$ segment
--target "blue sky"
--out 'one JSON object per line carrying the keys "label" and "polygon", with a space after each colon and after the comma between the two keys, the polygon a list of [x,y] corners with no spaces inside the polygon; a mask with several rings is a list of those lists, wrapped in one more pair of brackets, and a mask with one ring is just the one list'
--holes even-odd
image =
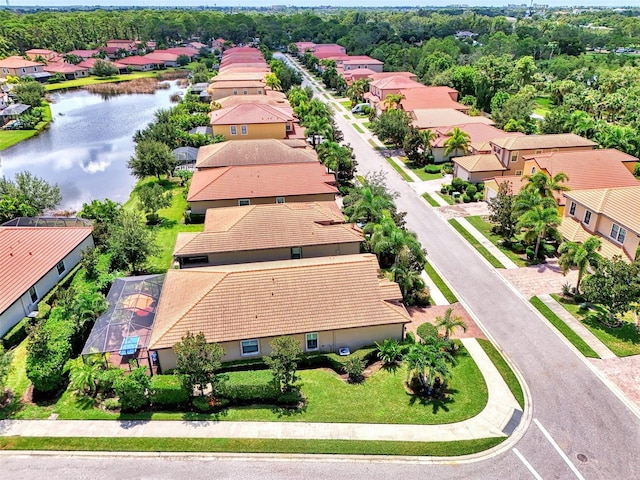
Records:
{"label": "blue sky", "polygon": [[[287,5],[308,6],[326,5],[353,6],[378,6],[401,5],[422,6],[426,5],[433,6],[444,6],[456,3],[462,3],[472,6],[483,6],[530,3],[529,1],[517,0],[403,0],[396,1],[390,0],[298,0],[294,1],[274,0],[87,0],[9,0],[10,5],[14,6],[41,5],[39,6],[80,5],[121,6],[236,6],[256,6]],[[612,6],[624,5],[629,6],[640,6],[640,0],[536,0],[535,3],[546,4],[553,6],[574,5],[578,4],[582,7],[587,6],[597,6],[601,5]],[[0,5],[6,1],[0,0]]]}

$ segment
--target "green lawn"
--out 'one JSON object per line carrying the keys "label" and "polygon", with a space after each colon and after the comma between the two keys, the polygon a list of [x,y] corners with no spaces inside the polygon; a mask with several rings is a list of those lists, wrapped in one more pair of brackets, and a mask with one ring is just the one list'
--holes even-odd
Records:
{"label": "green lawn", "polygon": [[426,273],[433,282],[444,296],[447,301],[452,304],[458,302],[458,299],[448,286],[428,261],[426,261],[425,264],[424,269]]}
{"label": "green lawn", "polygon": [[346,120],[350,120],[350,115],[347,114],[343,114],[343,116]]}
{"label": "green lawn", "polygon": [[36,125],[35,129],[29,130],[0,130],[0,151],[10,147],[20,142],[36,135],[46,127],[51,122],[52,118],[50,106],[47,102],[43,104],[45,108],[43,115],[42,121]]}
{"label": "green lawn", "polygon": [[425,172],[424,167],[418,166],[408,161],[407,157],[400,157],[405,164],[407,168],[408,168],[418,176],[421,180],[426,181],[430,180],[441,179],[443,175],[439,172],[435,173],[429,173]]}
{"label": "green lawn", "polygon": [[545,117],[552,108],[551,99],[547,97],[537,97],[533,100],[537,106],[532,112]]}
{"label": "green lawn", "polygon": [[453,198],[449,195],[445,194],[441,194],[440,192],[436,192],[436,194],[440,196],[447,204],[452,205],[454,204]]}
{"label": "green lawn", "polygon": [[517,254],[510,249],[502,245],[500,236],[491,232],[492,225],[480,216],[470,216],[466,217],[467,221],[479,231],[488,239],[513,262],[520,267],[527,266],[527,261],[521,256]]}
{"label": "green lawn", "polygon": [[351,106],[351,101],[341,101],[343,102],[339,102],[346,110],[350,112],[352,107]]}
{"label": "green lawn", "polygon": [[363,122],[362,125],[369,130],[371,130],[371,122]]}
{"label": "green lawn", "polygon": [[424,193],[422,196],[431,206],[435,207],[439,207],[441,205],[436,201],[435,201],[433,197],[428,193]]}
{"label": "green lawn", "polygon": [[501,443],[507,437],[489,438],[451,442],[368,441],[349,440],[237,439],[214,438],[210,439],[188,438],[116,438],[32,437],[0,437],[0,450],[51,450],[74,451],[112,451],[161,452],[213,452],[318,454],[433,456],[455,456],[466,455],[487,450]]}
{"label": "green lawn", "polygon": [[[159,211],[159,215],[163,219],[159,225],[148,227],[155,230],[157,235],[157,242],[160,247],[160,251],[158,255],[150,258],[148,262],[148,271],[153,272],[162,273],[171,267],[173,258],[172,255],[178,232],[198,232],[203,230],[204,224],[195,224],[185,225],[183,222],[183,214],[187,207],[187,203],[183,193],[184,189],[174,182],[168,182],[163,179],[162,184],[166,191],[171,192],[173,201],[171,207]],[[128,200],[125,204],[125,208],[133,209],[137,208],[138,202],[138,197],[137,192],[140,186],[149,183],[157,182],[157,178],[148,178],[139,182],[133,190]]]}
{"label": "green lawn", "polygon": [[[381,369],[359,385],[348,384],[331,371],[320,369],[299,371],[301,390],[307,400],[305,408],[296,413],[269,406],[234,407],[217,414],[208,415],[191,413],[167,412],[120,414],[94,408],[92,400],[67,391],[54,403],[50,402],[32,405],[25,405],[10,417],[18,419],[45,419],[55,413],[62,419],[114,420],[118,419],[189,420],[278,421],[348,423],[444,424],[458,422],[475,416],[485,407],[488,395],[484,378],[470,355],[463,348],[457,356],[458,363],[451,368],[452,375],[449,381],[450,397],[443,401],[425,401],[406,392],[404,385],[407,376],[405,368],[401,365],[396,371]],[[269,370],[229,372],[229,382],[242,383],[268,383],[272,378]],[[24,363],[14,365],[20,373],[12,378],[12,385],[17,385],[16,393],[23,392],[26,385],[23,377]]]}
{"label": "green lawn", "polygon": [[494,256],[469,232],[455,219],[451,219],[449,222],[457,232],[461,234],[469,244],[475,248],[494,268],[500,269],[504,267],[500,261]]}
{"label": "green lawn", "polygon": [[476,339],[485,352],[489,357],[500,373],[512,393],[520,405],[524,410],[524,394],[521,385],[512,369],[501,354],[489,340],[483,339]]}
{"label": "green lawn", "polygon": [[360,126],[356,123],[353,123],[352,125],[354,129],[360,133],[364,133],[364,132]]}
{"label": "green lawn", "polygon": [[117,75],[110,77],[100,78],[96,76],[91,76],[79,79],[70,80],[54,84],[45,85],[45,89],[48,91],[54,91],[64,89],[78,88],[89,85],[107,83],[115,83],[133,80],[140,78],[153,78],[172,69],[168,69],[164,70],[157,70],[146,72],[135,72],[121,75]]}
{"label": "green lawn", "polygon": [[558,295],[552,295],[552,297],[585,326],[617,356],[622,357],[640,354],[640,335],[636,330],[635,325],[635,321],[630,311],[622,318],[623,322],[622,326],[615,328],[607,327],[599,321],[599,315],[606,315],[606,310],[600,306],[596,305],[587,310],[581,310],[579,306],[571,299],[566,299]]}
{"label": "green lawn", "polygon": [[539,312],[561,333],[586,357],[591,358],[600,358],[596,352],[576,333],[567,325],[541,301],[538,297],[534,296],[529,300]]}
{"label": "green lawn", "polygon": [[409,182],[413,182],[413,180],[395,161],[388,157],[385,157],[386,161],[392,166],[394,170],[396,170],[405,181]]}

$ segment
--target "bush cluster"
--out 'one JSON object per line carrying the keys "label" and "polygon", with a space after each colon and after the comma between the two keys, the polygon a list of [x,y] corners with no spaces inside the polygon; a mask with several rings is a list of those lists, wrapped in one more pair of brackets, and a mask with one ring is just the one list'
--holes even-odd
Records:
{"label": "bush cluster", "polygon": [[150,379],[149,400],[152,406],[160,408],[173,409],[179,409],[189,404],[190,393],[185,389],[179,377],[175,375],[155,375]]}
{"label": "bush cluster", "polygon": [[5,349],[8,350],[18,345],[27,337],[31,319],[29,317],[25,317],[6,333],[2,339],[2,344]]}

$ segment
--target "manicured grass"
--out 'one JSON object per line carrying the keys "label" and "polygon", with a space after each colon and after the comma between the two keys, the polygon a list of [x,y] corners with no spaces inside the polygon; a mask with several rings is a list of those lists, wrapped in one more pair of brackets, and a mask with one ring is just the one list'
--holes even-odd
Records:
{"label": "manicured grass", "polygon": [[368,139],[368,141],[372,147],[373,148],[376,150],[381,151],[379,150],[384,150],[386,147],[378,145],[373,139]]}
{"label": "manicured grass", "polygon": [[591,358],[600,358],[596,352],[576,333],[567,325],[541,301],[538,297],[534,296],[529,300],[539,312],[559,331],[586,357]]}
{"label": "manicured grass", "polygon": [[430,180],[441,179],[443,175],[439,172],[435,173],[428,173],[424,170],[424,166],[418,166],[408,161],[407,157],[400,157],[405,164],[407,168],[414,172],[421,180],[426,181]]}
{"label": "manicured grass", "polygon": [[537,97],[533,100],[537,106],[532,112],[544,117],[548,114],[552,107],[551,103],[551,99],[547,97]]}
{"label": "manicured grass", "polygon": [[350,120],[351,118],[350,119],[350,115],[346,114],[343,114],[343,116],[346,120]]}
{"label": "manicured grass", "polygon": [[50,450],[73,451],[101,451],[172,452],[232,452],[243,453],[298,454],[392,455],[413,456],[455,456],[466,455],[487,450],[501,443],[507,437],[487,438],[473,440],[450,442],[366,441],[351,440],[237,439],[213,438],[209,439],[195,438],[113,438],[35,437],[0,437],[0,450]]}
{"label": "manicured grass", "polygon": [[434,283],[438,289],[443,295],[448,302],[452,304],[458,302],[458,299],[448,286],[428,261],[426,261],[425,264],[424,269],[426,273]]}
{"label": "manicured grass", "polygon": [[360,184],[363,186],[366,184],[366,180],[364,176],[360,175],[356,175],[356,177]]}
{"label": "manicured grass", "polygon": [[53,91],[65,89],[77,88],[89,85],[107,83],[115,83],[132,80],[140,78],[153,78],[164,72],[166,73],[169,70],[153,70],[155,71],[143,72],[137,72],[109,77],[101,78],[92,75],[88,77],[66,81],[54,84],[45,85],[45,89],[48,91]]}
{"label": "manicured grass", "polygon": [[36,125],[35,129],[29,130],[0,130],[0,151],[3,150],[32,137],[36,135],[46,127],[51,122],[52,118],[50,106],[48,103],[43,103],[44,111],[42,121]]}
{"label": "manicured grass", "polygon": [[524,409],[524,394],[521,385],[512,369],[501,354],[489,340],[483,339],[476,339],[485,352],[489,357],[500,373],[512,393],[522,409]]}
{"label": "manicured grass", "polygon": [[[354,129],[360,133],[364,133],[364,132],[360,126],[356,123],[353,123],[352,125]],[[345,117],[347,117],[346,114]]]}
{"label": "manicured grass", "polygon": [[410,177],[408,175],[397,163],[390,158],[389,157],[385,157],[386,161],[391,165],[396,172],[398,172],[403,179],[408,182],[413,182],[413,179]]}
{"label": "manicured grass", "polygon": [[350,112],[352,107],[351,106],[351,101],[341,101],[343,102],[339,102],[346,110]]}
{"label": "manicured grass", "polygon": [[469,244],[475,248],[494,268],[500,269],[504,267],[500,261],[494,256],[469,232],[455,219],[451,219],[449,222],[457,232],[461,234]]}
{"label": "manicured grass", "polygon": [[434,200],[432,196],[428,193],[424,193],[422,196],[431,206],[436,207],[440,207],[440,204]]}
{"label": "manicured grass", "polygon": [[581,310],[579,306],[573,300],[564,298],[558,295],[551,295],[557,301],[570,313],[586,327],[617,356],[622,357],[640,354],[640,334],[636,331],[635,322],[630,311],[622,318],[623,322],[621,326],[617,328],[609,327],[600,322],[599,317],[607,314],[606,310],[602,307],[598,305],[591,306],[589,310]]}
{"label": "manicured grass", "polygon": [[505,246],[500,241],[501,237],[491,232],[492,227],[491,223],[487,222],[480,216],[470,216],[466,217],[467,221],[479,231],[488,239],[513,262],[520,267],[523,267],[528,265],[526,260]]}
{"label": "manicured grass", "polygon": [[362,125],[369,130],[371,130],[371,122],[363,122]]}
{"label": "manicured grass", "polygon": [[436,192],[436,194],[442,198],[447,204],[452,205],[454,204],[453,198],[449,195],[439,193],[441,192]]}
{"label": "manicured grass", "polygon": [[[265,405],[229,408],[217,414],[199,414],[188,412],[143,412],[136,414],[120,414],[95,408],[92,399],[77,396],[68,390],[56,401],[35,405],[26,405],[11,417],[18,419],[45,419],[55,412],[60,419],[121,420],[205,420],[297,422],[421,424],[442,424],[458,422],[472,417],[480,413],[487,403],[488,395],[483,376],[468,352],[462,349],[457,356],[457,364],[451,367],[451,377],[449,381],[449,398],[445,400],[426,401],[407,392],[403,386],[407,376],[406,369],[401,365],[395,371],[383,369],[373,374],[361,384],[355,385],[348,384],[331,371],[320,369],[299,371],[301,390],[306,399],[306,406],[297,412]],[[229,372],[229,383],[267,384],[273,378],[268,370]]]}

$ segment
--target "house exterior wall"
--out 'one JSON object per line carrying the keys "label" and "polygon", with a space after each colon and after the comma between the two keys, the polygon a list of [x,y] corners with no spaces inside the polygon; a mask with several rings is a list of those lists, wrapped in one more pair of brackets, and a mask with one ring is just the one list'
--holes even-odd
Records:
{"label": "house exterior wall", "polygon": [[[270,261],[285,260],[291,259],[291,247],[219,253],[212,253],[208,254],[208,263],[192,264],[183,265],[181,261],[181,268],[185,268],[200,267],[206,265],[220,265],[237,264]],[[301,247],[302,254],[302,258],[311,258],[341,255],[360,254],[360,242],[347,243],[322,245],[310,245]]]}
{"label": "house exterior wall", "polygon": [[154,65],[152,64],[148,64],[140,65],[130,64],[132,65],[127,65],[131,70],[138,71],[150,71],[154,69]]}
{"label": "house exterior wall", "polygon": [[[207,208],[216,208],[238,206],[239,204],[239,199],[231,199],[227,200],[203,201],[196,201],[190,202],[192,214],[205,214]],[[315,194],[291,196],[285,196],[285,203],[315,202],[335,201],[335,194],[331,193],[325,193],[321,194]],[[266,204],[271,204],[276,203],[276,197],[262,197],[260,198],[250,198],[251,205]]]}
{"label": "house exterior wall", "polygon": [[525,163],[522,157],[540,154],[546,154],[554,152],[565,152],[576,151],[593,150],[593,147],[587,146],[539,149],[517,150],[510,150],[504,149],[492,144],[493,153],[496,154],[501,163],[508,169],[503,175],[521,175],[525,167]]}
{"label": "house exterior wall", "polygon": [[209,88],[211,95],[212,100],[217,100],[228,96],[237,95],[244,95],[246,90],[247,91],[246,95],[265,95],[265,87],[244,87],[240,85],[236,87],[216,87],[214,82]]}
{"label": "house exterior wall", "polygon": [[497,176],[503,176],[503,170],[492,171],[476,172],[470,172],[466,170],[454,162],[454,170],[453,174],[454,178],[460,178],[468,182],[473,183],[479,183],[484,181],[484,179]]}
{"label": "house exterior wall", "polygon": [[[264,124],[239,124],[233,125],[236,129],[236,135],[231,135],[231,129],[232,125],[212,125],[212,128],[214,135],[219,134],[225,136],[225,140],[238,140],[261,139],[268,139],[272,138],[277,139],[286,139],[286,122],[282,123]],[[247,134],[242,135],[242,125],[246,125],[247,130]]]}
{"label": "house exterior wall", "polygon": [[344,66],[344,71],[349,71],[351,72],[360,69],[366,68],[371,70],[375,72],[381,73],[383,70],[383,65],[379,64],[367,64],[367,62],[355,65],[352,64]]}
{"label": "house exterior wall", "polygon": [[497,197],[499,187],[496,181],[494,180],[489,180],[485,182],[484,195],[484,200],[487,201]]}
{"label": "house exterior wall", "polygon": [[[65,266],[65,270],[62,275],[59,275],[55,266],[34,284],[38,298],[35,303],[36,304],[60,281],[81,261],[81,252],[86,249],[94,246],[93,237],[90,235],[63,259]],[[2,336],[23,318],[36,308],[31,308],[32,303],[28,290],[6,310],[0,314],[0,336]]]}
{"label": "house exterior wall", "polygon": [[[402,340],[404,332],[404,325],[400,324],[393,325],[371,326],[366,327],[319,332],[308,332],[291,336],[300,343],[306,353],[306,333],[318,333],[318,351],[329,352],[337,352],[338,348],[348,347],[352,352],[367,345],[371,345],[375,342],[381,342],[387,338]],[[225,352],[222,362],[267,356],[271,353],[270,343],[277,337],[265,337],[259,339],[259,353],[252,355],[243,356],[241,352],[241,341],[224,342],[220,343]],[[157,349],[159,365],[163,371],[176,368],[176,357],[173,349]],[[254,338],[241,339],[250,340]]]}
{"label": "house exterior wall", "polygon": [[34,73],[39,73],[44,71],[43,68],[45,66],[28,66],[30,67],[12,68],[8,68],[6,67],[0,68],[0,78],[5,78],[8,76],[13,76],[22,77],[27,76]]}

